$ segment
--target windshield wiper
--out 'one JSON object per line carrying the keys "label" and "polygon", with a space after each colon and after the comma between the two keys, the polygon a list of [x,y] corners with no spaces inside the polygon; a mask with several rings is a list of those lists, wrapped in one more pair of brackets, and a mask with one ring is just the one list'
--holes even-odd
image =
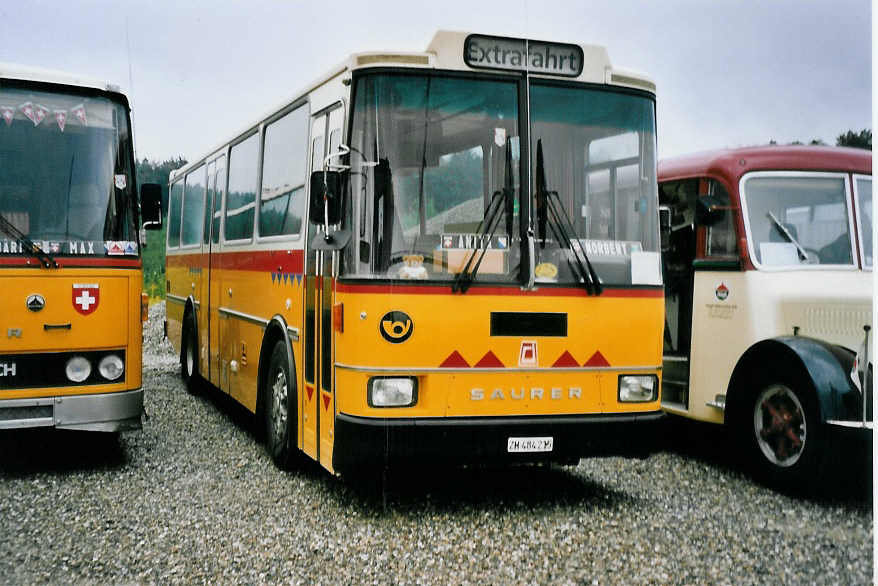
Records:
{"label": "windshield wiper", "polygon": [[576,231],[557,192],[548,190],[546,181],[541,138],[537,142],[536,167],[536,196],[537,218],[541,248],[545,248],[547,224],[551,230],[554,237],[563,247],[571,251],[575,266],[568,256],[567,261],[573,271],[584,284],[589,295],[602,295],[602,285],[588,257],[586,252],[577,239],[575,246]]}
{"label": "windshield wiper", "polygon": [[804,261],[808,260],[808,255],[804,248],[791,233],[786,226],[783,225],[773,213],[769,210],[768,215],[769,217],[783,236],[791,243],[796,246],[799,257]]}
{"label": "windshield wiper", "polygon": [[512,161],[509,141],[507,141],[505,157],[504,180],[504,187],[494,192],[484,217],[477,229],[477,234],[481,239],[478,254],[478,260],[472,265],[477,255],[475,249],[469,257],[466,264],[461,272],[457,274],[452,284],[452,292],[466,293],[474,280],[487,251],[488,246],[493,238],[500,221],[500,208],[504,210],[507,246],[512,246],[512,241],[514,198],[514,188],[512,174]]}
{"label": "windshield wiper", "polygon": [[57,267],[59,266],[56,260],[44,251],[41,247],[31,240],[0,213],[0,230],[6,234],[19,242],[22,247],[22,252],[26,252],[37,258],[45,268]]}

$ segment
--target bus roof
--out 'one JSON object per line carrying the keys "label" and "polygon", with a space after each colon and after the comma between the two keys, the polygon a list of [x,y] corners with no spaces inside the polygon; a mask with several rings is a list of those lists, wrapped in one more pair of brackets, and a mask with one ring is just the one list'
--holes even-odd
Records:
{"label": "bus roof", "polygon": [[92,88],[107,92],[122,93],[121,88],[117,85],[97,79],[62,71],[26,66],[18,64],[0,62],[0,79],[8,79],[65,85],[70,86]]}
{"label": "bus roof", "polygon": [[836,171],[867,174],[871,174],[872,162],[871,151],[857,148],[795,145],[785,146],[770,145],[763,146],[709,151],[661,160],[658,165],[659,181],[664,181],[703,176],[721,176],[732,182],[747,172],[770,170],[819,171]]}

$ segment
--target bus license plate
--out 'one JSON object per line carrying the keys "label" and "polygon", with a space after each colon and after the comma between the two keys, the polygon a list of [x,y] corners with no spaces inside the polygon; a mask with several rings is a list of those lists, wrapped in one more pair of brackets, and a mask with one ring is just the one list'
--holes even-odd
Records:
{"label": "bus license plate", "polygon": [[550,452],[553,450],[553,437],[508,437],[507,452],[512,453]]}

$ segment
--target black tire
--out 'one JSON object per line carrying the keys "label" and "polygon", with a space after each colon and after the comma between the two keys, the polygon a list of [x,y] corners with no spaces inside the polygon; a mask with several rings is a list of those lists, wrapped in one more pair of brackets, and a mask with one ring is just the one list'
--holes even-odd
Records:
{"label": "black tire", "polygon": [[266,449],[274,462],[280,469],[288,469],[292,467],[298,450],[297,443],[297,396],[295,379],[291,375],[287,357],[286,347],[283,341],[277,341],[273,347],[264,386],[264,416]]}
{"label": "black tire", "polygon": [[740,444],[744,446],[745,465],[749,466],[758,479],[775,488],[797,492],[809,492],[818,486],[822,478],[830,450],[826,443],[826,435],[820,423],[816,397],[810,384],[794,376],[780,376],[752,385],[744,395],[744,399],[735,412],[734,425]]}
{"label": "black tire", "polygon": [[188,392],[191,394],[197,394],[200,389],[200,382],[197,332],[194,320],[191,313],[187,313],[184,319],[180,358],[181,376]]}

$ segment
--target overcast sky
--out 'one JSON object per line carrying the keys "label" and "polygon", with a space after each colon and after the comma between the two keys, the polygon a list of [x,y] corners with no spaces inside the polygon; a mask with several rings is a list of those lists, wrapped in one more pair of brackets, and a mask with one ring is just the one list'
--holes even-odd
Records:
{"label": "overcast sky", "polygon": [[431,3],[408,0],[321,1],[265,0],[192,2],[155,0],[145,2],[64,0],[8,1],[0,4],[0,61],[71,71],[116,82],[128,91],[134,113],[137,156],[160,160],[179,155],[190,158],[199,156],[295,93],[352,52],[368,50],[424,51],[437,28],[605,45],[614,66],[644,72],[658,83],[659,156],[666,157],[709,148],[820,139],[832,144],[841,132],[872,127],[871,66],[871,9],[869,0],[567,0],[443,0]]}

